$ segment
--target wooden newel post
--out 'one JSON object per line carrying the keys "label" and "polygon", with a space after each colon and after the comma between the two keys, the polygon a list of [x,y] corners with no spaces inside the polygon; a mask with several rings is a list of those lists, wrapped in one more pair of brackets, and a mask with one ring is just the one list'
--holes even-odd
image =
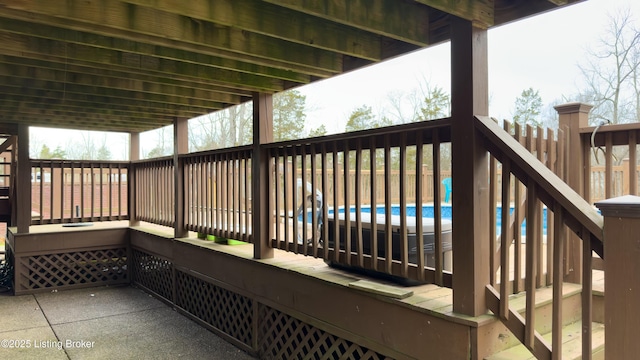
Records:
{"label": "wooden newel post", "polygon": [[16,216],[17,216],[16,224],[18,233],[29,233],[30,229],[31,219],[31,168],[29,152],[29,128],[27,124],[20,124],[18,128],[18,134],[17,179],[16,183],[18,187],[16,204],[17,208]]}
{"label": "wooden newel post", "polygon": [[[135,165],[131,163],[127,174],[128,188],[128,204],[129,226],[136,226],[140,224],[140,222],[137,218],[136,205],[137,198],[136,187],[136,183],[137,179],[135,173]],[[130,151],[129,158],[131,162],[135,161],[140,159],[140,133],[130,133]]]}
{"label": "wooden newel post", "polygon": [[[588,117],[592,106],[584,103],[569,103],[554,107],[559,115],[559,128],[569,132],[567,161],[565,162],[567,167],[567,184],[579,194],[583,196],[588,193],[584,187],[590,185],[585,183],[585,168],[587,163],[584,157],[584,146],[581,140],[580,129],[588,126]],[[567,238],[568,249],[565,253],[565,262],[567,271],[564,275],[564,281],[578,284],[582,282],[581,274],[582,262],[582,241],[578,236],[569,231]]]}
{"label": "wooden newel post", "polygon": [[252,161],[252,232],[254,248],[254,258],[259,259],[273,258],[274,252],[270,245],[270,224],[275,224],[275,220],[269,212],[269,182],[271,170],[271,163],[267,151],[262,145],[273,141],[273,105],[272,94],[255,93],[253,96],[253,138]]}
{"label": "wooden newel post", "polygon": [[183,190],[184,188],[184,168],[183,163],[180,159],[179,155],[188,153],[188,119],[182,118],[175,118],[173,123],[174,129],[174,152],[173,156],[174,170],[174,196],[175,200],[174,209],[175,213],[174,236],[176,238],[180,238],[188,236],[188,231],[185,227],[185,195]]}
{"label": "wooden newel post", "polygon": [[452,18],[451,27],[451,71],[452,127],[451,131],[452,171],[452,213],[453,221],[452,238],[453,260],[453,311],[470,316],[477,316],[486,313],[485,286],[490,283],[490,259],[489,218],[488,214],[489,204],[489,157],[483,142],[474,125],[474,115],[488,115],[488,38],[486,29],[478,28],[465,19]]}
{"label": "wooden newel post", "polygon": [[605,358],[610,359],[628,359],[637,358],[640,353],[640,342],[637,338],[637,332],[640,326],[640,278],[640,197],[631,195],[601,201],[596,204],[604,216],[605,295]]}

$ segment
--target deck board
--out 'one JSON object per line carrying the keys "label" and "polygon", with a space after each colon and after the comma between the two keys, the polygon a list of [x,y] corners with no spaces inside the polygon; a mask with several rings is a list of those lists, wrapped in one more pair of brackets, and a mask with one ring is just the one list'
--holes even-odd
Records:
{"label": "deck board", "polygon": [[[254,260],[261,263],[295,272],[305,276],[312,277],[338,286],[351,287],[358,281],[365,280],[396,290],[391,292],[411,292],[410,296],[399,299],[395,296],[385,296],[382,292],[371,295],[389,299],[387,301],[396,302],[400,305],[456,322],[471,326],[481,326],[494,318],[490,315],[482,315],[478,317],[462,316],[453,312],[453,293],[452,289],[431,284],[416,285],[408,287],[385,280],[330,267],[321,259],[276,249],[274,249],[275,257],[268,259]],[[231,245],[219,244],[212,241],[198,239],[195,233],[190,232],[188,237],[175,240],[245,259],[253,261],[253,244],[239,245]],[[103,229],[129,227],[128,221],[98,222],[89,227],[62,227],[62,224],[30,226],[30,233],[50,233],[74,231],[87,231]],[[172,237],[174,229],[146,223],[135,227],[135,229],[166,237]],[[604,276],[602,271],[594,270],[594,290],[599,291],[604,290]],[[579,291],[579,286],[571,284],[565,284],[565,292]],[[543,290],[542,295],[537,295],[537,301],[549,301]],[[512,308],[518,306],[517,297],[511,301]]]}

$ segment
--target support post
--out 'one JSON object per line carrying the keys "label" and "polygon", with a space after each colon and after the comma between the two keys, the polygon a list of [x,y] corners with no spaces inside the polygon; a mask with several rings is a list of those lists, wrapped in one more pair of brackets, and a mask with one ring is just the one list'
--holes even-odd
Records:
{"label": "support post", "polygon": [[254,258],[258,259],[273,258],[274,252],[270,245],[270,228],[269,224],[274,222],[268,210],[269,190],[270,162],[268,154],[262,145],[273,140],[273,106],[271,94],[253,93],[253,137],[252,160],[252,198],[251,202],[252,220],[252,232],[254,248]]}
{"label": "support post", "polygon": [[132,162],[140,159],[140,134],[136,132],[137,133],[130,133],[129,144],[129,154],[130,166],[127,174],[128,188],[129,193],[128,196],[128,204],[129,226],[136,226],[140,224],[140,222],[137,218],[136,207],[137,196],[136,187],[136,181],[135,166]]}
{"label": "support post", "polygon": [[174,238],[180,238],[185,237],[189,234],[185,227],[185,215],[184,182],[184,163],[180,160],[179,155],[188,153],[188,119],[184,118],[175,118],[173,123],[174,145],[173,163],[174,165],[174,192],[175,206],[174,211],[175,215],[174,232]]}
{"label": "support post", "polygon": [[[592,106],[584,103],[569,103],[554,107],[559,115],[559,128],[569,132],[567,161],[565,163],[567,167],[567,184],[579,194],[585,197],[585,186],[589,184],[584,183],[586,162],[583,155],[584,149],[581,138],[580,129],[588,126],[588,117]],[[568,232],[566,239],[567,249],[564,253],[565,272],[564,277],[564,282],[576,283],[578,284],[582,283],[581,273],[582,265],[582,241],[574,232]]]}
{"label": "support post", "polygon": [[31,188],[32,184],[31,177],[31,171],[29,151],[29,128],[27,124],[20,124],[18,128],[17,171],[16,183],[17,187],[16,205],[17,209],[16,214],[17,219],[16,221],[18,233],[29,233],[31,220]]}
{"label": "support post", "polygon": [[489,249],[489,210],[488,155],[474,127],[474,115],[488,115],[488,66],[487,33],[486,29],[475,28],[470,21],[454,17],[450,27],[452,32],[451,41],[452,121],[452,171],[453,263],[455,275],[453,279],[453,311],[475,317],[486,312],[485,287],[490,282]]}
{"label": "support post", "polygon": [[638,235],[640,231],[640,197],[631,195],[606,200],[596,203],[604,217],[605,286],[606,290],[605,303],[605,358],[610,359],[629,359],[636,358],[640,352],[640,343],[637,339],[637,330],[640,326],[640,310],[637,306],[640,302],[640,241]]}

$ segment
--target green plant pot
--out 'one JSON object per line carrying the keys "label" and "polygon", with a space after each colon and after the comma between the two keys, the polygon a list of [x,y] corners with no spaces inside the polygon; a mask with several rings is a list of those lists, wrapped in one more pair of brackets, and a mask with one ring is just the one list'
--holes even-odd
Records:
{"label": "green plant pot", "polygon": [[239,240],[227,239],[227,245],[242,245],[247,244],[247,242],[241,241]]}

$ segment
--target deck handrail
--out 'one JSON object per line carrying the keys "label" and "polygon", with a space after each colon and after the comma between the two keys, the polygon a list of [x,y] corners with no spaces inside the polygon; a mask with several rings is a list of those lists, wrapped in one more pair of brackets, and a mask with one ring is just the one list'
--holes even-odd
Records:
{"label": "deck handrail", "polygon": [[[497,215],[503,210],[497,206],[502,202],[502,196],[508,196],[512,202],[512,215],[508,216],[507,234],[511,234],[509,240],[515,244],[520,244],[522,240],[522,233],[521,229],[526,219],[525,215],[527,203],[527,199],[523,184],[518,181],[511,181],[511,175],[507,173],[510,189],[502,189],[502,183],[505,179],[502,168],[495,157],[490,157],[489,168],[489,181],[491,185],[489,190],[490,206],[490,238],[497,240],[490,243],[490,266],[491,270],[490,279],[491,284],[496,285],[498,280],[498,272],[502,261],[508,260],[501,258],[501,242],[502,231],[498,232],[497,226],[503,219]],[[537,158],[562,179],[566,180],[567,175],[566,166],[568,154],[566,145],[568,141],[568,132],[559,129],[555,131],[549,128],[526,126],[522,126],[518,123],[511,123],[505,120],[502,125],[503,129]],[[513,284],[512,288],[514,295],[523,290],[522,266],[524,259],[521,247],[515,245],[510,261],[513,261]],[[548,243],[553,241],[553,232],[545,232],[544,228],[553,228],[553,217],[543,217],[539,230],[533,240],[539,248],[543,248],[545,240]],[[539,271],[546,276],[539,276],[537,286],[542,287],[550,285],[552,281],[552,264],[541,262]]]}
{"label": "deck handrail", "polygon": [[584,225],[599,241],[603,243],[603,218],[594,207],[542,163],[532,154],[521,146],[517,141],[498,126],[494,119],[486,116],[476,116],[476,128],[488,139],[487,148],[498,160],[509,158],[512,163],[512,172],[525,183],[527,176],[534,180],[549,197],[557,201],[576,221],[569,224],[575,232],[581,232],[580,226]]}
{"label": "deck handrail", "polygon": [[[524,318],[517,312],[509,308],[509,261],[503,261],[501,265],[501,278],[499,291],[490,284],[486,285],[486,299],[488,307],[537,358],[552,359],[560,359],[562,351],[562,314],[563,251],[565,235],[564,224],[580,236],[584,243],[582,257],[584,263],[582,271],[583,280],[582,311],[583,336],[582,347],[583,356],[591,353],[591,321],[592,317],[591,290],[591,256],[592,249],[603,257],[603,218],[592,206],[510,135],[498,126],[494,119],[486,116],[476,116],[475,128],[484,138],[485,148],[503,165],[503,181],[509,183],[509,172],[527,187],[527,239],[534,237],[537,230],[535,223],[539,222],[539,207],[537,199],[543,202],[553,213],[555,224],[553,230],[553,280],[552,345],[550,346],[535,329],[535,284],[537,273],[536,263],[539,258],[538,249],[531,240],[526,242],[526,276],[525,280],[526,302],[526,313]],[[507,259],[509,240],[505,234],[502,238],[502,258]],[[508,216],[503,212],[503,233],[506,233],[506,220]],[[504,191],[503,206],[508,204],[508,191]]]}

